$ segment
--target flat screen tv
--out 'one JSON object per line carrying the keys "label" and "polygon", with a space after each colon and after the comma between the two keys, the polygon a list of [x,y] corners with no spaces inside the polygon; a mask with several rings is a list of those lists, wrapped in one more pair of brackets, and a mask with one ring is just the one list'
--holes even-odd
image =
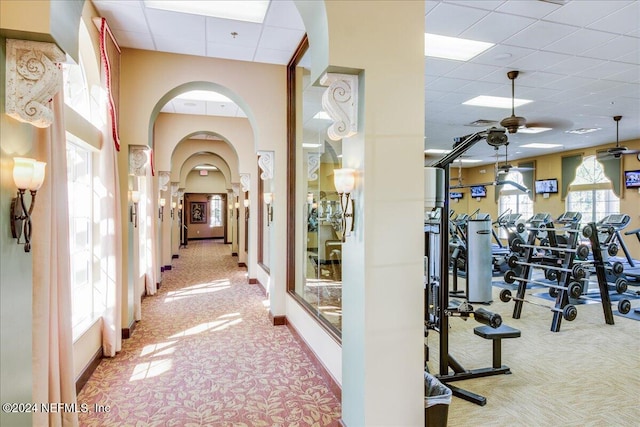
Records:
{"label": "flat screen tv", "polygon": [[625,187],[628,188],[640,188],[640,170],[632,170],[628,171],[624,172],[625,183]]}
{"label": "flat screen tv", "polygon": [[484,186],[472,186],[470,187],[471,193],[471,197],[473,198],[486,197],[486,187]]}
{"label": "flat screen tv", "polygon": [[558,180],[555,178],[551,179],[535,180],[535,194],[554,193],[558,193]]}
{"label": "flat screen tv", "polygon": [[463,193],[459,192],[450,192],[450,199],[462,199],[463,197]]}

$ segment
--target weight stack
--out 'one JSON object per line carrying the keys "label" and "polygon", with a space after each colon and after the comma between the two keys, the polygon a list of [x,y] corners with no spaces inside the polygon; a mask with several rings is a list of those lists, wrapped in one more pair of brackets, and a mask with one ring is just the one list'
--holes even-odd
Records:
{"label": "weight stack", "polygon": [[468,301],[471,303],[492,303],[492,262],[491,239],[491,218],[483,219],[469,220],[467,226],[467,273]]}

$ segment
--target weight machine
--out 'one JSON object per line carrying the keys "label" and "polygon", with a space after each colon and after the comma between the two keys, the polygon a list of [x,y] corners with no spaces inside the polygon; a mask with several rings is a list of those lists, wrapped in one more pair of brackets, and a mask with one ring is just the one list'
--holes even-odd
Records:
{"label": "weight machine", "polygon": [[[449,212],[449,202],[446,196],[449,192],[449,166],[457,158],[482,139],[486,139],[489,144],[497,147],[506,143],[507,139],[504,129],[492,128],[457,139],[452,151],[425,169],[425,209],[432,209],[425,222],[425,257],[426,261],[425,292],[425,337],[430,329],[439,332],[439,379],[450,387],[455,396],[480,405],[486,404],[486,398],[448,383],[455,381],[494,375],[511,373],[509,367],[499,364],[500,338],[511,338],[519,336],[520,332],[512,328],[507,331],[500,333],[498,329],[502,323],[501,316],[480,308],[475,310],[468,302],[449,303],[449,267],[450,263],[448,234],[449,228],[449,219],[447,215],[442,215],[442,211]],[[494,362],[492,367],[470,370],[465,369],[450,353],[449,344],[449,317],[472,318],[481,323],[490,327],[495,333],[477,332],[475,334],[494,340]],[[429,349],[425,344],[425,358],[429,361]],[[451,374],[449,368],[453,370]]]}

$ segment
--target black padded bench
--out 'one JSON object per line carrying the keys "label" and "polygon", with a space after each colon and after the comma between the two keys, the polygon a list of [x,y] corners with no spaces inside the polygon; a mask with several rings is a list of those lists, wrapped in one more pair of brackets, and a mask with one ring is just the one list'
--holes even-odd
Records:
{"label": "black padded bench", "polygon": [[474,333],[483,338],[493,340],[493,360],[492,367],[497,369],[501,367],[501,340],[508,338],[517,338],[521,336],[521,331],[519,330],[503,324],[499,327],[495,329],[489,326],[479,326],[474,328]]}

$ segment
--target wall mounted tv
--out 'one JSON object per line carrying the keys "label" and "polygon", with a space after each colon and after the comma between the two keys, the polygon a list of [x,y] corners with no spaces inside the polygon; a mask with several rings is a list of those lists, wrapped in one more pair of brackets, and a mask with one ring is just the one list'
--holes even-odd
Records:
{"label": "wall mounted tv", "polygon": [[486,197],[486,187],[482,185],[483,186],[472,186],[470,187],[471,193],[471,197],[473,198],[477,198]]}
{"label": "wall mounted tv", "polygon": [[551,179],[537,180],[535,182],[535,194],[553,193],[558,193],[558,180],[555,178]]}
{"label": "wall mounted tv", "polygon": [[640,188],[640,170],[632,170],[628,171],[624,172],[625,183],[625,187],[628,188]]}
{"label": "wall mounted tv", "polygon": [[461,192],[450,192],[450,199],[462,199],[463,197],[463,193]]}

